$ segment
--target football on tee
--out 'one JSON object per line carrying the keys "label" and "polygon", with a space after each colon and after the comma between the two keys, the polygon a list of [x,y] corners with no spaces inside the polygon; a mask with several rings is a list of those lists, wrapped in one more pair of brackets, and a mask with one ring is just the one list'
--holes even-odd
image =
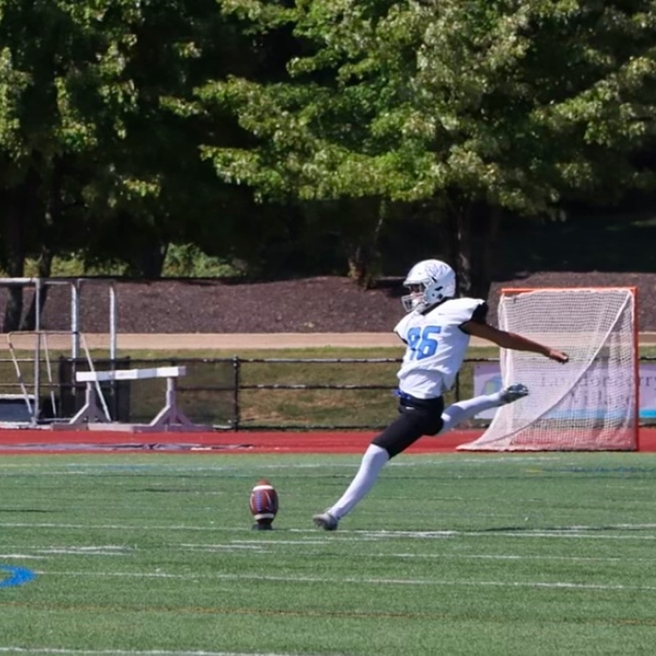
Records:
{"label": "football on tee", "polygon": [[278,494],[274,487],[270,484],[268,480],[262,479],[256,483],[251,491],[249,503],[251,513],[255,521],[253,528],[261,530],[267,530],[272,528],[272,523],[276,516],[278,511]]}

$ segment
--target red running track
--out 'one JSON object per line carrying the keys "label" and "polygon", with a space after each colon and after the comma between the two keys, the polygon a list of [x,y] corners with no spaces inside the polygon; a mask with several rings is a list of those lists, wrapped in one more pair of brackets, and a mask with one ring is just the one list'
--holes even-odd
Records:
{"label": "red running track", "polygon": [[[280,431],[270,432],[192,432],[136,433],[121,431],[82,430],[0,429],[0,454],[41,453],[117,453],[121,452],[222,453],[317,453],[362,453],[376,433],[370,432],[343,432],[335,431],[289,432]],[[480,431],[466,430],[452,432],[443,437],[424,437],[408,449],[407,453],[428,453],[455,452],[457,445],[474,440],[480,435]],[[656,452],[656,428],[641,428],[639,452]]]}

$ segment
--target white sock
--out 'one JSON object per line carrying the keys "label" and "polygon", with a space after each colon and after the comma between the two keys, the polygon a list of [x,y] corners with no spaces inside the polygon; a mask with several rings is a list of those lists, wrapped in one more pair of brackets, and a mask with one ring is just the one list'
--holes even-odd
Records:
{"label": "white sock", "polygon": [[452,429],[465,420],[473,417],[482,411],[503,405],[501,397],[502,392],[500,391],[492,394],[478,396],[470,399],[454,403],[444,410],[441,416],[444,423],[443,427],[438,434],[442,434]]}
{"label": "white sock", "polygon": [[386,450],[371,443],[363,455],[359,470],[349,486],[342,496],[327,512],[336,518],[340,519],[350,512],[362,499],[368,492],[375,482],[381,469],[389,459],[389,455]]}

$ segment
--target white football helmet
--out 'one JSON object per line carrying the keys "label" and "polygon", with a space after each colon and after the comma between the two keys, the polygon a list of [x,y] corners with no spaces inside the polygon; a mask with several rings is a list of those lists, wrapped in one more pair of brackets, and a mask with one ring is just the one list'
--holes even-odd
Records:
{"label": "white football helmet", "polygon": [[453,298],[456,294],[456,278],[454,270],[447,264],[439,260],[429,259],[420,262],[414,265],[408,274],[403,284],[409,289],[411,293],[402,297],[401,301],[406,312],[415,311],[421,312],[447,298]]}

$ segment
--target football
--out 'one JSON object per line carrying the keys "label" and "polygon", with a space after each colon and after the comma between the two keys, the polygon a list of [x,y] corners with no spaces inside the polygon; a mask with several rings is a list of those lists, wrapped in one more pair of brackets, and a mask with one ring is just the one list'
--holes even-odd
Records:
{"label": "football", "polygon": [[249,504],[251,513],[255,521],[253,528],[260,530],[268,530],[272,528],[272,523],[276,516],[278,511],[278,493],[268,480],[262,479],[257,482],[251,490]]}

